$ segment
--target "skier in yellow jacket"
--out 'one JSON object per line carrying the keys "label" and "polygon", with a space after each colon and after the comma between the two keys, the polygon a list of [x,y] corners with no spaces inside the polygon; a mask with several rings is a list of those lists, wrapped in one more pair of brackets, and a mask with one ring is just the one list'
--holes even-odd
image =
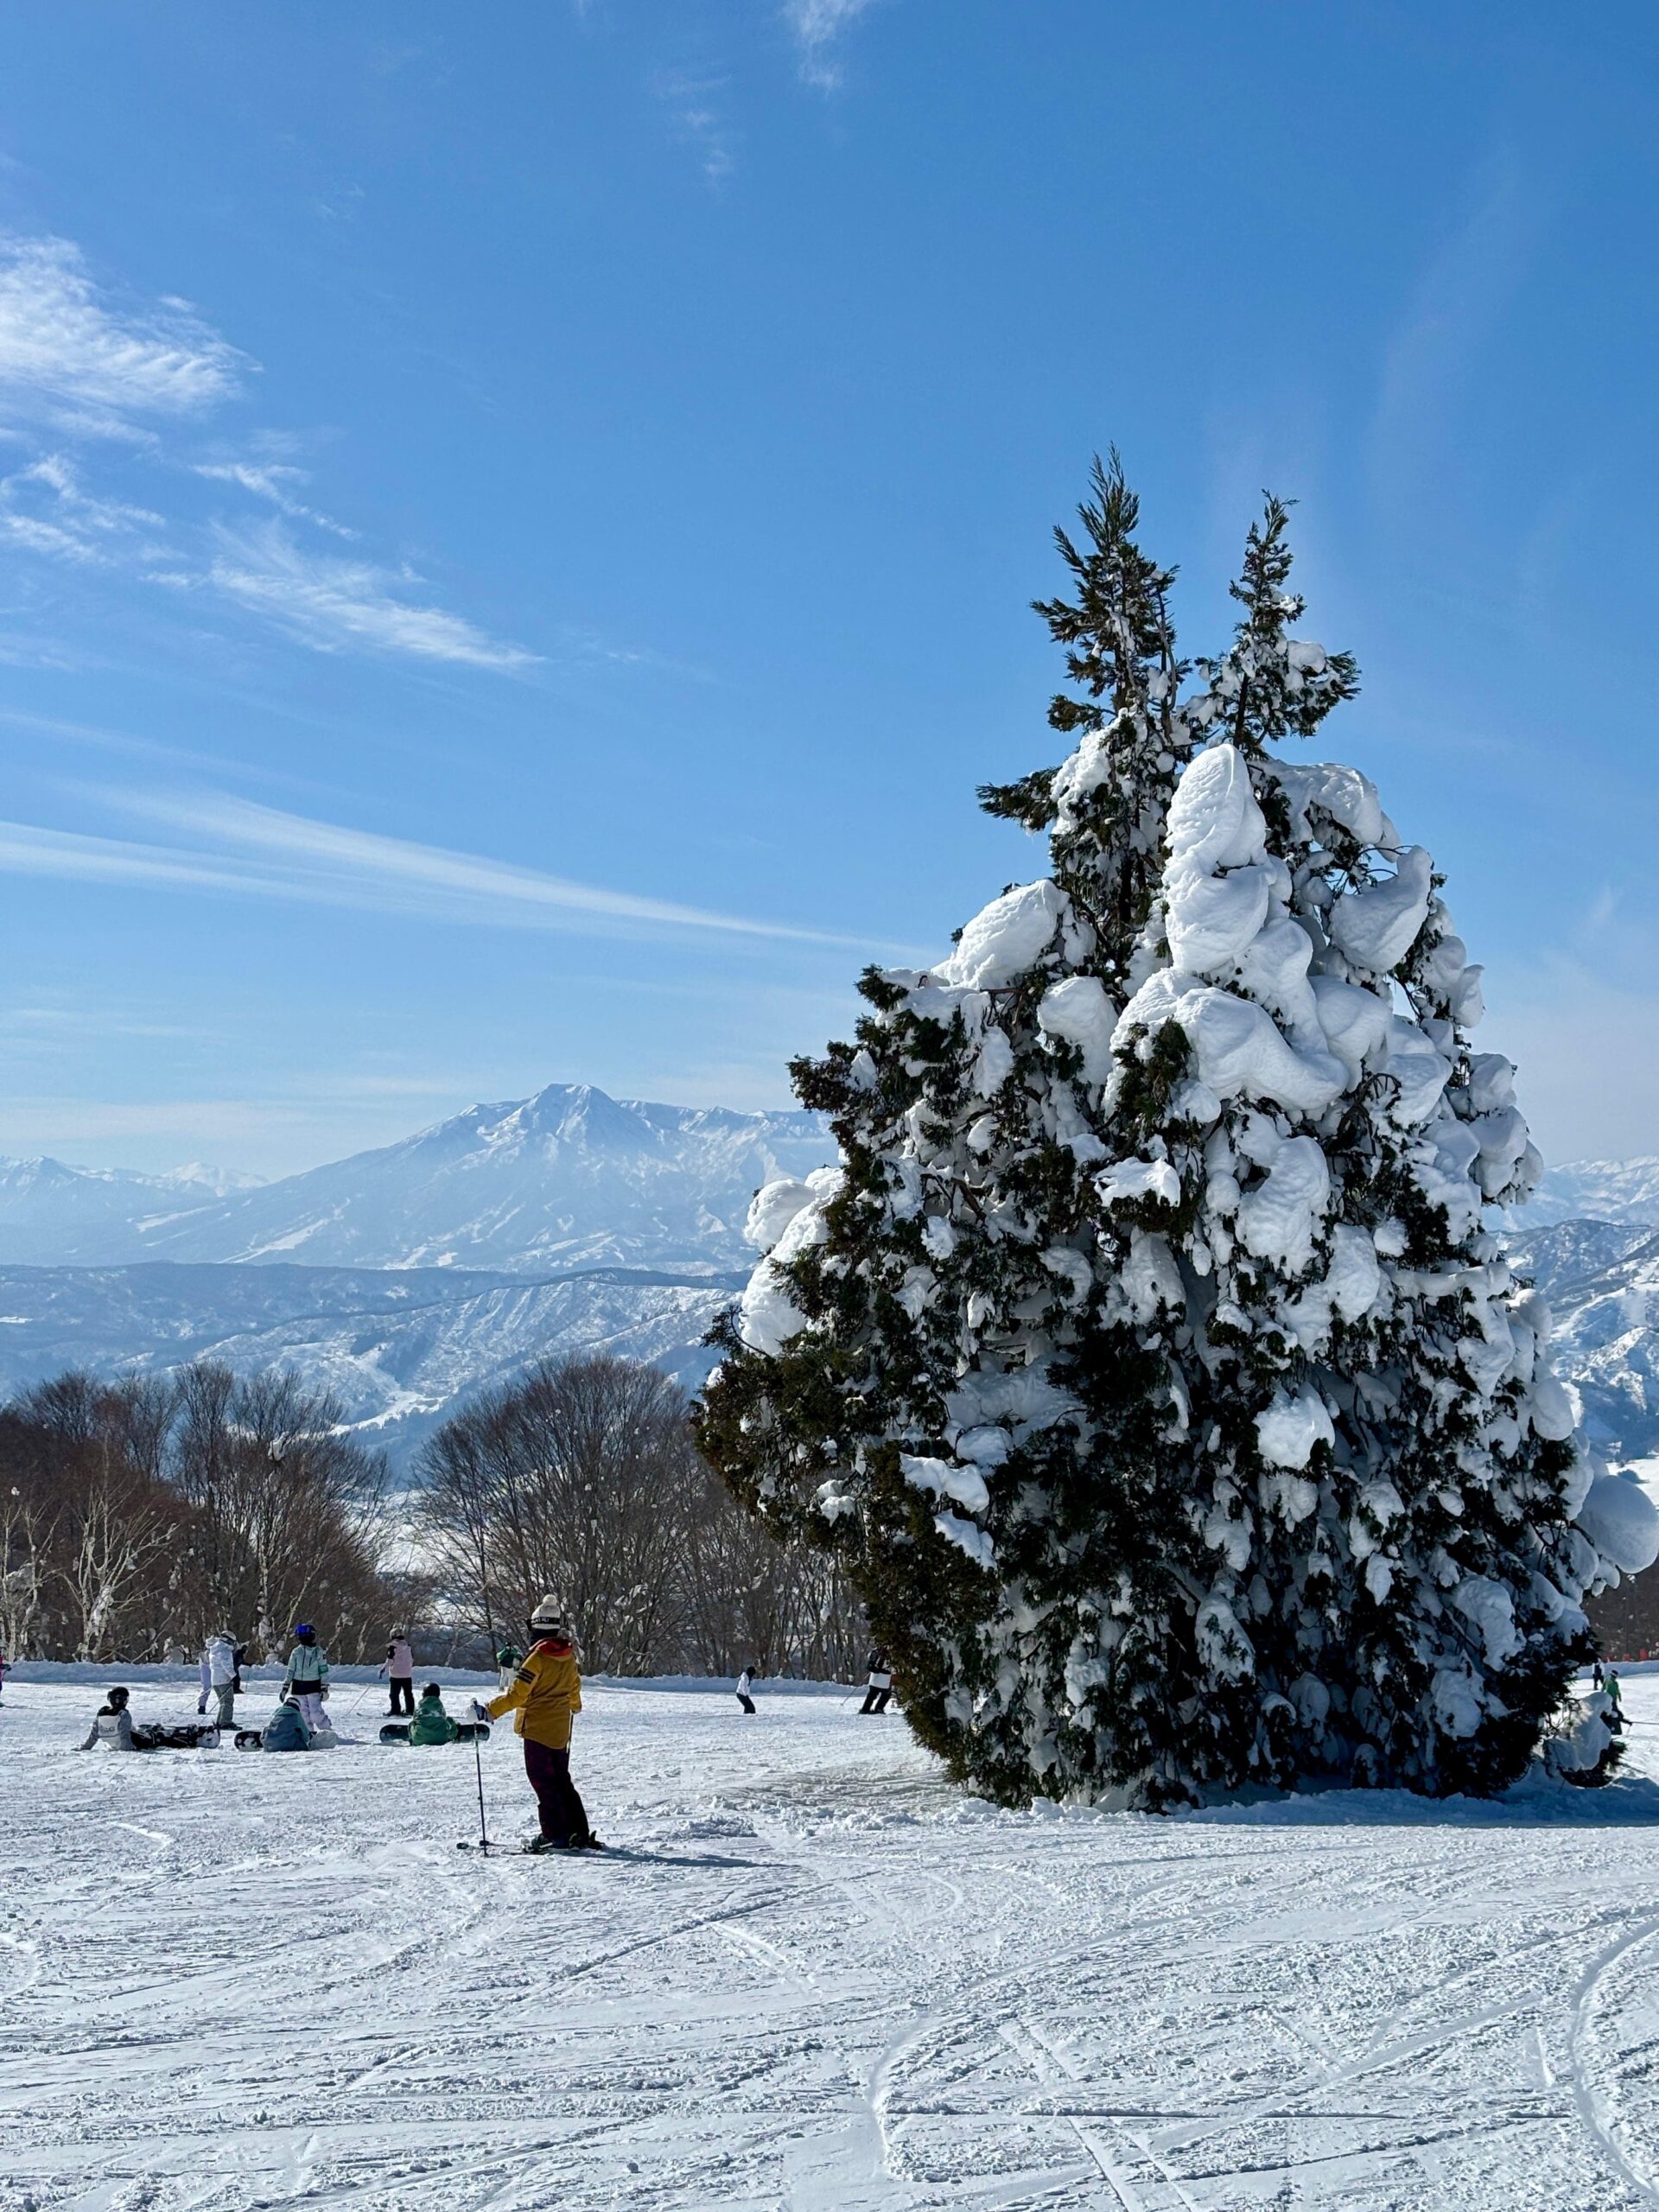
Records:
{"label": "skier in yellow jacket", "polygon": [[493,1720],[513,1713],[515,1730],[523,1743],[526,1772],[539,1806],[539,1835],[526,1848],[537,1851],[602,1847],[591,1831],[582,1802],[569,1775],[573,1715],[582,1708],[580,1675],[574,1637],[562,1608],[553,1597],[545,1597],[537,1607],[529,1622],[531,1647],[506,1690],[486,1705],[474,1705],[477,1716]]}

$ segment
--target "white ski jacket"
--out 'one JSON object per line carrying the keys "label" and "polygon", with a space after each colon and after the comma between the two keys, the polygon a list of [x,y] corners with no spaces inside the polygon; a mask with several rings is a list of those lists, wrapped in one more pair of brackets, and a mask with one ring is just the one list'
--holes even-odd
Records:
{"label": "white ski jacket", "polygon": [[203,1693],[226,1687],[233,1681],[236,1671],[234,1647],[227,1639],[213,1638],[205,1646],[200,1659],[200,1684]]}
{"label": "white ski jacket", "polygon": [[137,1749],[133,1740],[132,1724],[129,1713],[124,1710],[117,1713],[100,1712],[95,1718],[88,1735],[80,1747],[84,1750],[95,1747],[130,1751]]}

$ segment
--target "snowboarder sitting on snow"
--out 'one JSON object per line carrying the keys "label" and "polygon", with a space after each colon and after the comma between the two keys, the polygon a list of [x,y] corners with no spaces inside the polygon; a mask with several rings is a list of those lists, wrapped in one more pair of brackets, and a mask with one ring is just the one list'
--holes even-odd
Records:
{"label": "snowboarder sitting on snow", "polygon": [[416,1710],[412,1680],[413,1668],[412,1650],[404,1630],[397,1630],[388,1645],[386,1660],[378,1671],[389,1676],[391,1702],[388,1708],[388,1717],[395,1717],[402,1712],[413,1719]]}
{"label": "snowboarder sitting on snow", "polygon": [[574,1714],[581,1709],[580,1675],[573,1635],[557,1600],[550,1596],[543,1599],[528,1623],[533,1644],[508,1688],[486,1705],[474,1702],[474,1716],[480,1724],[515,1713],[515,1730],[523,1741],[526,1773],[538,1802],[539,1834],[526,1848],[537,1851],[600,1847],[591,1831],[582,1800],[569,1777],[569,1751]]}
{"label": "snowboarder sitting on snow", "polygon": [[162,1749],[187,1750],[213,1746],[219,1740],[217,1725],[193,1725],[134,1724],[128,1711],[130,1692],[124,1686],[111,1689],[105,1704],[100,1708],[80,1749],[102,1747],[127,1751],[150,1751]]}
{"label": "snowboarder sitting on snow", "polygon": [[432,1682],[426,1686],[415,1716],[409,1721],[388,1721],[379,1731],[381,1743],[424,1745],[488,1741],[490,1734],[488,1721],[456,1722],[443,1707],[440,1685]]}
{"label": "snowboarder sitting on snow", "polygon": [[99,1747],[126,1751],[146,1751],[153,1748],[149,1730],[135,1727],[128,1709],[130,1692],[124,1686],[111,1688],[105,1704],[99,1708],[86,1738],[79,1746],[83,1751]]}
{"label": "snowboarder sitting on snow", "polygon": [[295,1643],[288,1660],[282,1694],[285,1700],[293,1695],[312,1733],[328,1726],[323,1705],[328,1695],[329,1667],[326,1653],[317,1642],[315,1630],[309,1623],[299,1623],[293,1630]]}
{"label": "snowboarder sitting on snow", "polygon": [[442,1702],[440,1685],[435,1682],[424,1686],[418,1707],[410,1725],[409,1739],[411,1745],[441,1745],[456,1741],[459,1732],[458,1724],[447,1712]]}
{"label": "snowboarder sitting on snow", "polygon": [[270,1719],[261,1732],[260,1744],[263,1750],[269,1751],[306,1751],[311,1748],[313,1731],[297,1699],[285,1694]]}
{"label": "snowboarder sitting on snow", "polygon": [[861,1715],[881,1714],[885,1712],[892,1694],[892,1677],[884,1651],[878,1647],[871,1649],[867,1656],[867,1694],[861,1709]]}
{"label": "snowboarder sitting on snow", "polygon": [[209,1637],[202,1651],[200,1664],[200,1691],[198,1714],[206,1714],[210,1693],[217,1701],[217,1726],[228,1730],[234,1726],[233,1705],[237,1672],[234,1647],[226,1633],[218,1630]]}

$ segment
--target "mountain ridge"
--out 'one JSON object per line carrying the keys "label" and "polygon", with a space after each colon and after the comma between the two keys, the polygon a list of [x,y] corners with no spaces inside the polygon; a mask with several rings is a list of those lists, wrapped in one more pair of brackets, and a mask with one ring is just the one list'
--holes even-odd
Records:
{"label": "mountain ridge", "polygon": [[171,1178],[0,1159],[0,1264],[119,1266],[165,1258],[188,1263],[246,1265],[288,1256],[320,1265],[402,1268],[461,1264],[516,1270],[576,1266],[666,1266],[690,1270],[728,1268],[743,1262],[742,1219],[753,1190],[778,1173],[804,1173],[830,1158],[834,1147],[819,1117],[796,1109],[761,1114],[613,1098],[594,1084],[550,1084],[524,1100],[479,1103],[395,1142],[270,1182],[169,1206],[165,1198],[201,1187]]}

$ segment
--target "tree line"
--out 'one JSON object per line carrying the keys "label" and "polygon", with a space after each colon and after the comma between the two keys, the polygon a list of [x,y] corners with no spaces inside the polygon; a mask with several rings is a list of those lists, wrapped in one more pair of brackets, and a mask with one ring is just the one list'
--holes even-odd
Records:
{"label": "tree line", "polygon": [[[543,1593],[556,1592],[575,1619],[589,1672],[731,1674],[746,1665],[812,1678],[849,1678],[861,1662],[865,1635],[861,1609],[836,1562],[802,1546],[779,1542],[735,1503],[694,1449],[684,1391],[653,1367],[598,1357],[543,1363],[515,1382],[478,1395],[432,1435],[402,1490],[385,1459],[347,1431],[338,1401],[282,1370],[240,1376],[219,1363],[200,1361],[167,1376],[104,1380],[73,1370],[20,1393],[0,1410],[0,1647],[9,1657],[158,1661],[225,1629],[260,1660],[283,1651],[296,1618],[310,1619],[337,1661],[379,1660],[391,1627],[408,1627],[426,1656],[481,1660],[523,1637],[524,1619]],[[399,1572],[387,1564],[393,1542],[416,1563]]]}

